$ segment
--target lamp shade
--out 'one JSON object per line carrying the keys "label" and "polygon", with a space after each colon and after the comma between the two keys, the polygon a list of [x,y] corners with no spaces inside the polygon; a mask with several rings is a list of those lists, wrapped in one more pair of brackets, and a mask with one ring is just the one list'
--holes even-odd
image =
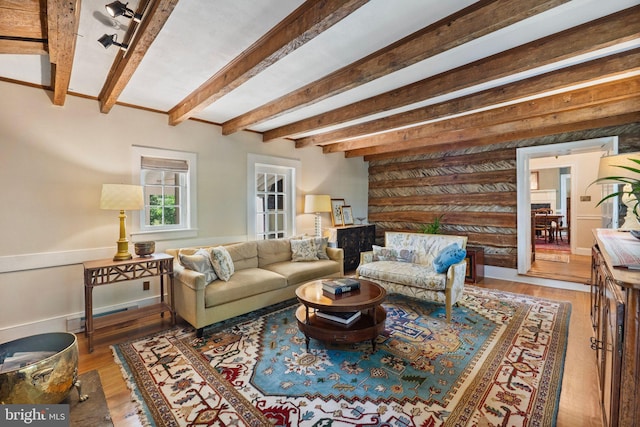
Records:
{"label": "lamp shade", "polygon": [[619,166],[631,167],[636,169],[640,169],[640,165],[630,160],[631,158],[636,159],[640,159],[640,152],[634,152],[602,157],[600,160],[598,172],[598,184],[618,184],[621,182],[617,179],[610,179],[606,180],[602,178],[612,177],[621,178],[627,178],[640,179],[640,174],[628,170]]}
{"label": "lamp shade", "polygon": [[306,195],[305,200],[304,213],[310,213],[331,212],[331,201],[329,195]]}
{"label": "lamp shade", "polygon": [[137,185],[115,184],[103,184],[100,203],[100,209],[111,210],[138,210],[142,209],[144,205],[143,190],[142,186]]}

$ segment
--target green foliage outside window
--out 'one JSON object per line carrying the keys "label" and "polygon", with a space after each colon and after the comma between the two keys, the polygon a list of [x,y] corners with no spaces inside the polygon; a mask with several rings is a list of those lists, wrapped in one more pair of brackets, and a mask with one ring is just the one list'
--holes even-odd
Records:
{"label": "green foliage outside window", "polygon": [[150,195],[149,199],[150,203],[149,216],[150,221],[149,225],[153,226],[168,225],[173,225],[178,224],[178,220],[175,196],[173,195],[164,195],[164,199],[162,195]]}

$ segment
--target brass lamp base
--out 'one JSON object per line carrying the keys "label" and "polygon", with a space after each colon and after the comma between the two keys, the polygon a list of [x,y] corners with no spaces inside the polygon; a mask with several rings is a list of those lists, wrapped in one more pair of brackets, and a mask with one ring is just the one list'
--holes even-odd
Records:
{"label": "brass lamp base", "polygon": [[113,259],[115,261],[119,261],[132,259],[132,255],[129,253],[128,246],[128,240],[118,240],[117,243],[117,248],[118,250],[116,254]]}

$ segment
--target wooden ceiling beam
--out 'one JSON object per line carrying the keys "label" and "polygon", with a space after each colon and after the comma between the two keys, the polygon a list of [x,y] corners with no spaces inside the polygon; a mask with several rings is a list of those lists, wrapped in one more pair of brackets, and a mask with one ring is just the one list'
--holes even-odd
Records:
{"label": "wooden ceiling beam", "polygon": [[484,127],[497,124],[510,122],[516,119],[525,119],[551,113],[565,111],[619,99],[629,98],[640,93],[640,75],[616,81],[549,96],[450,119],[393,131],[324,146],[323,151],[327,153],[352,150],[374,146],[396,144],[419,139],[432,138],[436,135],[445,132],[465,129],[473,133],[481,133]]}
{"label": "wooden ceiling beam", "polygon": [[169,124],[174,125],[181,123],[230,92],[290,53],[303,45],[368,2],[370,0],[328,0],[320,2],[315,0],[308,0],[242,53],[186,97],[169,111]]}
{"label": "wooden ceiling beam", "polygon": [[75,51],[78,28],[79,28],[81,0],[47,0],[47,26],[49,59],[51,66],[51,86],[53,90],[53,104],[60,106],[64,105],[69,86]]}
{"label": "wooden ceiling beam", "polygon": [[0,39],[0,54],[25,54],[44,55],[48,53],[47,46],[46,40],[38,41],[8,40],[4,40]]}
{"label": "wooden ceiling beam", "polygon": [[513,24],[519,21],[562,4],[567,0],[531,0],[527,1],[511,0],[482,0],[400,40],[366,57],[264,105],[223,123],[223,134],[227,135],[282,115],[292,110],[309,105],[359,86],[419,62],[423,60]]}
{"label": "wooden ceiling beam", "polygon": [[[597,129],[634,123],[640,121],[640,113],[634,112],[619,115],[600,118],[594,118],[588,121],[562,124],[562,123],[556,125],[545,129],[541,132],[534,130],[525,130],[499,135],[461,141],[448,142],[443,138],[444,142],[407,149],[374,154],[360,154],[365,161],[376,161],[392,159],[409,156],[421,156],[427,154],[438,154],[460,150],[470,149],[475,147],[510,142],[519,141],[527,139],[578,131]],[[355,153],[346,152],[346,157],[358,157]]]}
{"label": "wooden ceiling beam", "polygon": [[132,21],[124,40],[131,40],[127,52],[119,51],[110,70],[108,77],[99,95],[100,111],[107,114],[114,105],[144,57],[144,56],[172,13],[179,0],[150,0],[145,8],[140,9],[138,13],[144,12],[142,22],[138,26]]}
{"label": "wooden ceiling beam", "polygon": [[321,145],[333,143],[352,138],[419,123],[443,118],[454,114],[458,114],[489,107],[501,103],[513,102],[523,98],[538,95],[545,92],[561,90],[580,84],[586,84],[599,80],[617,78],[626,74],[640,71],[640,48],[607,57],[594,60],[501,86],[476,93],[364,123],[351,126],[333,131],[298,139],[295,143],[296,149],[311,145]]}
{"label": "wooden ceiling beam", "polygon": [[452,92],[528,70],[532,68],[550,64],[575,56],[591,52],[625,42],[640,37],[640,6],[636,6],[590,22],[474,62],[406,86],[263,133],[265,138],[285,137],[344,123],[423,101]]}
{"label": "wooden ceiling beam", "polygon": [[7,36],[30,39],[46,39],[46,11],[41,10],[40,0],[26,0],[22,1],[12,0],[0,0],[0,36]]}
{"label": "wooden ceiling beam", "polygon": [[583,107],[560,112],[554,112],[542,115],[484,127],[480,129],[465,129],[453,130],[436,134],[431,137],[418,139],[394,144],[375,146],[347,151],[345,157],[356,157],[365,156],[365,160],[371,160],[374,155],[389,153],[394,153],[394,157],[403,152],[403,156],[412,149],[420,149],[424,147],[434,147],[437,152],[444,150],[453,151],[478,146],[495,144],[522,139],[537,137],[553,134],[636,122],[640,120],[640,112],[637,107],[640,102],[640,94],[632,97]]}

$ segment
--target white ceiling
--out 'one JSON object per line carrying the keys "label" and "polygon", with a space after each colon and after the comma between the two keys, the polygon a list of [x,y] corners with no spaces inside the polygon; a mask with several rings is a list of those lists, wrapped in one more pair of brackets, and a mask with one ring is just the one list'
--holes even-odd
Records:
{"label": "white ceiling", "polygon": [[[302,4],[303,0],[180,0],[119,98],[118,102],[166,112],[173,107]],[[473,3],[469,0],[372,0],[243,84],[193,116],[213,123],[223,123],[342,68]],[[375,80],[252,126],[251,130],[261,132],[350,104],[426,78],[638,4],[639,0],[573,0],[566,3]],[[118,50],[115,46],[105,49],[96,40],[104,34],[116,34],[121,41],[131,21],[121,17],[114,20],[106,14],[104,6],[109,0],[83,0],[69,92],[98,98]],[[614,53],[640,47],[640,37],[628,42],[538,68],[533,64],[529,71],[495,80],[355,121],[360,122],[435,103]],[[50,64],[44,56],[0,54],[0,77],[45,86],[50,85]],[[138,1],[131,1],[128,6],[135,11]],[[349,125],[354,121],[332,127]],[[320,132],[315,130],[303,135]]]}

